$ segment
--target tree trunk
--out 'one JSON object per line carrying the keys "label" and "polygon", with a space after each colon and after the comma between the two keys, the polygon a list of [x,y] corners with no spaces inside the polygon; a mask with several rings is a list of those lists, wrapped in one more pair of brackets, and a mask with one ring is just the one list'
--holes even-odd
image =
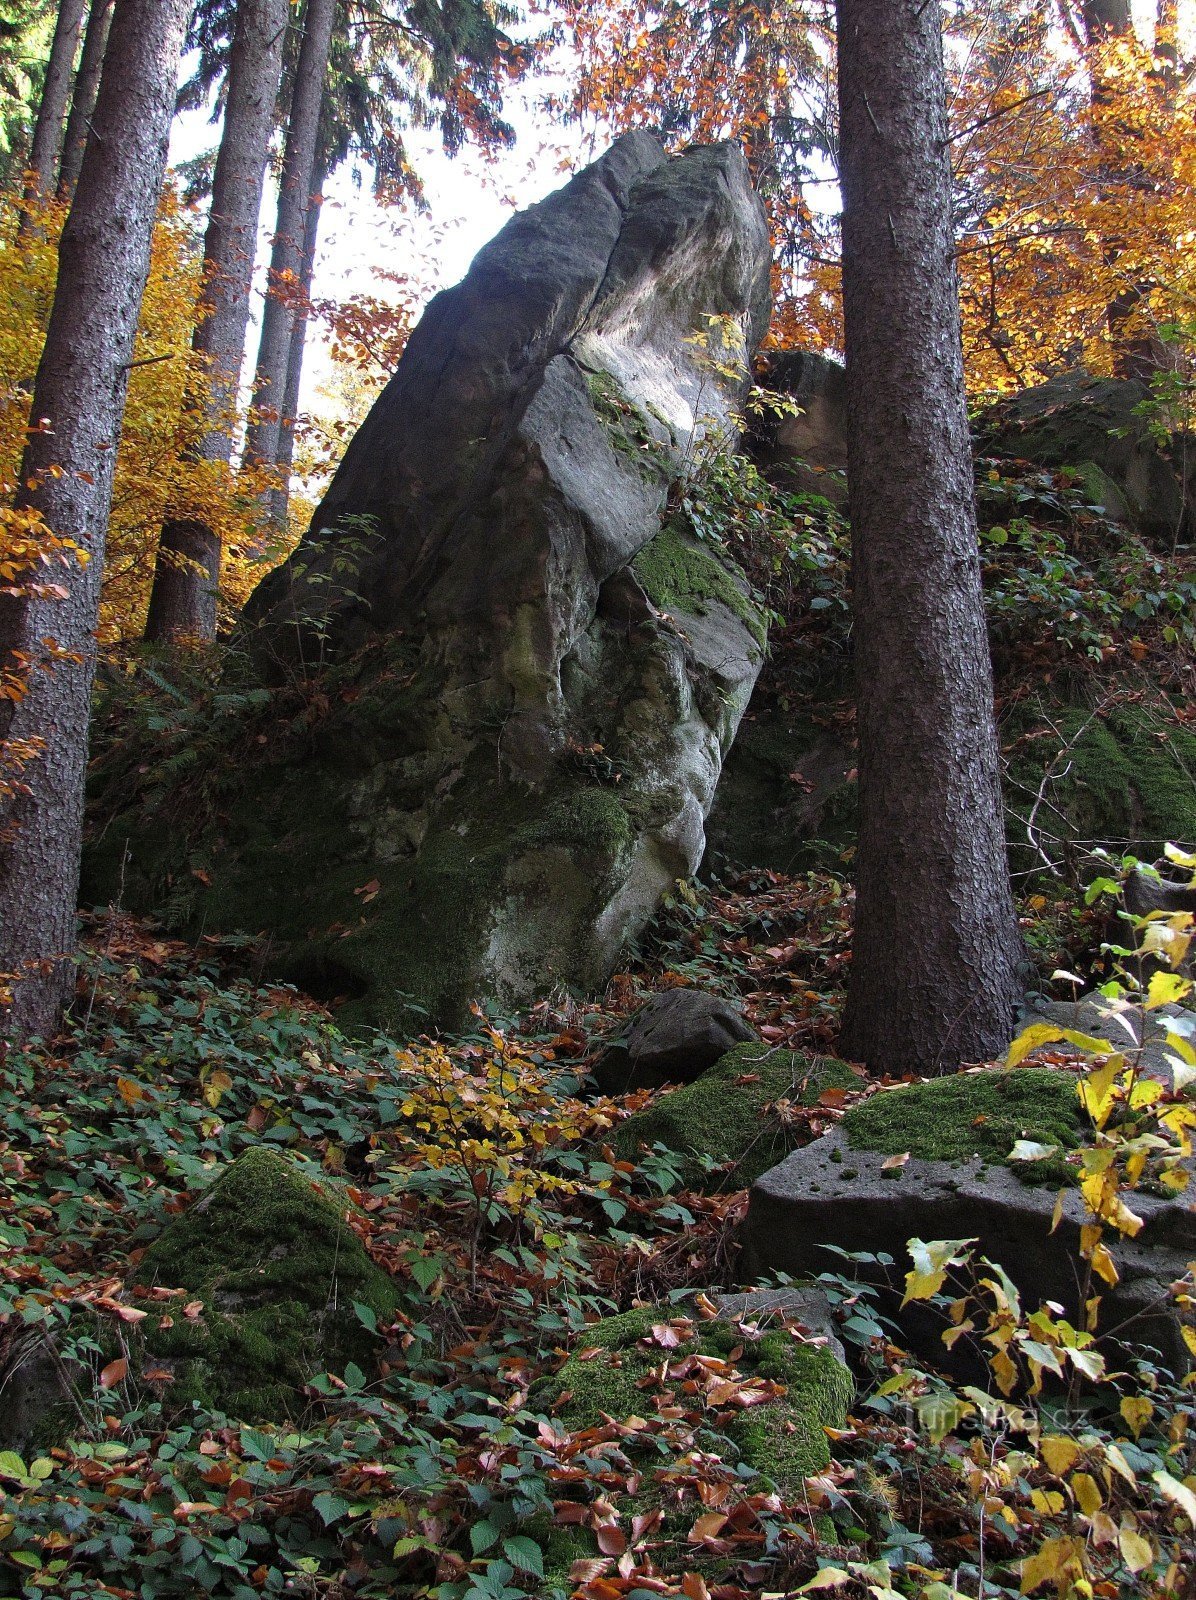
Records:
{"label": "tree trunk", "polygon": [[284,531],[287,524],[289,505],[289,480],[294,457],[295,428],[298,411],[308,323],[308,306],[313,280],[322,205],[322,189],[327,177],[327,162],[322,156],[317,159],[305,222],[303,256],[300,274],[301,300],[295,309],[283,396],[276,464],[280,481],[271,494],[270,522],[275,529]]}
{"label": "tree trunk", "polygon": [[[192,346],[207,368],[207,391],[203,403],[207,428],[197,451],[201,459],[228,463],[232,452],[240,374],[244,354],[261,199],[283,57],[289,0],[240,0],[230,54],[224,124],[214,177],[212,200],[205,240],[205,287]],[[221,550],[218,534],[200,519],[181,518],[168,521],[162,529],[145,633],[147,640],[212,639],[215,635]]]}
{"label": "tree trunk", "polygon": [[59,199],[68,202],[72,198],[78,179],[87,138],[95,108],[109,34],[112,12],[112,0],[93,0],[85,34],[82,55],[76,79],[63,148],[58,187]]}
{"label": "tree trunk", "polygon": [[68,575],[64,597],[0,595],[0,661],[25,660],[26,695],[0,707],[0,741],[43,740],[41,752],[22,775],[27,787],[6,809],[0,856],[0,971],[17,975],[6,1027],[16,1037],[53,1030],[71,988],[90,698],[113,469],[164,166],[189,0],[115,0],[108,57],[76,194],[62,237],[56,293],[35,384],[30,438],[21,467],[17,510],[36,510],[57,535],[74,540],[89,559]]}
{"label": "tree trunk", "polygon": [[938,0],[838,0],[846,368],[859,740],[860,825],[855,941],[841,1049],[877,1069],[939,1073],[1001,1053],[1010,1039],[1022,953],[1007,868],[990,661],[982,600],[962,359],[940,15]]}
{"label": "tree trunk", "polygon": [[295,317],[289,286],[297,284],[301,273],[306,217],[316,174],[321,114],[337,0],[308,0],[287,134],[274,241],[253,396],[254,415],[250,421],[245,455],[247,464],[270,465],[279,460],[279,440],[287,370]]}
{"label": "tree trunk", "polygon": [[[86,8],[86,0],[61,0],[59,7],[31,148],[28,179],[24,196],[26,204],[53,194],[63,141],[64,124],[81,29]],[[20,235],[27,235],[33,226],[28,211],[21,216]]]}

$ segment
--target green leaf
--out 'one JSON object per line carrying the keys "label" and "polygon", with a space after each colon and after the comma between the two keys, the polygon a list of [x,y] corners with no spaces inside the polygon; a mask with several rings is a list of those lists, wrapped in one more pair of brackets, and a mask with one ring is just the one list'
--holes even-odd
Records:
{"label": "green leaf", "polygon": [[378,1328],[377,1315],[373,1308],[368,1305],[358,1301],[353,1301],[353,1308],[358,1320],[372,1333],[376,1333]]}
{"label": "green leaf", "polygon": [[313,1497],[313,1507],[326,1527],[344,1518],[350,1510],[350,1503],[340,1496],[330,1492],[322,1492]]}
{"label": "green leaf", "polygon": [[488,1520],[484,1519],[470,1527],[470,1543],[474,1556],[480,1555],[495,1544],[501,1536],[501,1529]]}
{"label": "green leaf", "polygon": [[544,1574],[542,1550],[531,1538],[524,1535],[517,1535],[504,1540],[502,1546],[504,1554],[510,1563],[519,1570],[531,1573],[542,1578]]}

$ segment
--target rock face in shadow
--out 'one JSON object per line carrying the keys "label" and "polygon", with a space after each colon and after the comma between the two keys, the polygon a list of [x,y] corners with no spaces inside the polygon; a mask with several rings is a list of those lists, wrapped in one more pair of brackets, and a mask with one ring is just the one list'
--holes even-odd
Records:
{"label": "rock face in shadow", "polygon": [[323,711],[284,760],[255,764],[221,815],[206,891],[192,920],[270,934],[277,969],[355,1006],[349,1020],[456,1023],[473,997],[519,1004],[560,984],[587,989],[604,983],[623,944],[653,912],[665,887],[697,867],[717,779],[762,663],[766,623],[743,577],[718,551],[670,524],[669,491],[705,451],[732,443],[751,353],[768,325],[769,244],[764,216],[738,145],[701,146],[671,160],[648,134],[631,133],[549,199],[515,217],[479,255],[462,283],[434,298],[294,555],[259,587],[247,611],[253,655],[280,679],[306,674],[324,692]]}

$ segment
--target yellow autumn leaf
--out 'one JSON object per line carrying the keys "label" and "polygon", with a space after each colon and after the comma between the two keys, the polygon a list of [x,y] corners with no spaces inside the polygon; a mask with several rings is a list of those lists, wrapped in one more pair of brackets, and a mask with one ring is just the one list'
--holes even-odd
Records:
{"label": "yellow autumn leaf", "polygon": [[1158,971],[1151,975],[1144,1007],[1148,1011],[1165,1005],[1176,1004],[1192,990],[1191,981],[1174,972],[1166,972]]}
{"label": "yellow autumn leaf", "polygon": [[1021,1563],[1020,1593],[1027,1594],[1050,1582],[1061,1593],[1066,1584],[1083,1574],[1083,1541],[1070,1537],[1062,1536],[1048,1539],[1040,1549]]}
{"label": "yellow autumn leaf", "polygon": [[1119,1409],[1121,1415],[1137,1439],[1148,1421],[1153,1416],[1155,1408],[1153,1402],[1145,1396],[1126,1396],[1121,1399]]}
{"label": "yellow autumn leaf", "polygon": [[1039,1442],[1039,1453],[1047,1467],[1056,1477],[1064,1477],[1082,1454],[1081,1448],[1075,1440],[1067,1436],[1059,1435],[1044,1435]]}
{"label": "yellow autumn leaf", "polygon": [[1006,1067],[1016,1067],[1036,1050],[1047,1044],[1061,1041],[1071,1043],[1077,1048],[1092,1054],[1107,1055],[1114,1052],[1114,1047],[1109,1041],[1044,1022],[1030,1024],[1015,1039],[1010,1046],[1005,1059]]}
{"label": "yellow autumn leaf", "polygon": [[1099,1487],[1093,1477],[1089,1473],[1082,1472],[1074,1475],[1071,1481],[1071,1488],[1081,1512],[1090,1519],[1102,1508],[1103,1500]]}
{"label": "yellow autumn leaf", "polygon": [[1155,1554],[1153,1544],[1134,1528],[1123,1523],[1119,1531],[1119,1546],[1123,1560],[1131,1572],[1137,1574],[1152,1564]]}
{"label": "yellow autumn leaf", "polygon": [[1181,1509],[1194,1530],[1196,1530],[1196,1493],[1185,1483],[1179,1481],[1163,1470],[1158,1470],[1153,1473],[1153,1479],[1164,1499]]}

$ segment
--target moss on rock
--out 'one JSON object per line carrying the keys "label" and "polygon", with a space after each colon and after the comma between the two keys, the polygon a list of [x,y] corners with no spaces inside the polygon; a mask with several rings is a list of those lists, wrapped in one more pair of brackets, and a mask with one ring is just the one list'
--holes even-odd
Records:
{"label": "moss on rock", "polygon": [[762,650],[767,640],[767,627],[764,617],[730,567],[713,552],[666,524],[633,560],[633,570],[644,591],[658,610],[703,615],[708,602],[718,601],[742,621]]}
{"label": "moss on rock", "polygon": [[691,1337],[668,1351],[651,1341],[651,1327],[663,1318],[660,1308],[630,1311],[585,1330],[583,1350],[569,1359],[552,1382],[556,1394],[567,1397],[556,1413],[561,1424],[572,1431],[597,1427],[606,1415],[619,1422],[653,1407],[652,1394],[640,1385],[667,1358],[672,1365],[692,1353],[726,1360],[747,1378],[764,1378],[784,1386],[784,1394],[737,1415],[721,1431],[737,1446],[741,1459],[786,1494],[799,1492],[803,1479],[825,1469],[831,1459],[824,1426],[843,1428],[854,1389],[849,1372],[827,1347],[803,1343],[782,1327],[765,1331],[759,1339],[748,1341],[736,1326],[727,1322],[696,1323]]}
{"label": "moss on rock", "polygon": [[[303,1408],[302,1386],[324,1371],[341,1373],[351,1361],[367,1371],[376,1342],[354,1311],[354,1301],[367,1306],[380,1320],[389,1317],[398,1305],[395,1285],[371,1260],[344,1218],[344,1206],[310,1180],[287,1158],[262,1146],[242,1154],[188,1210],[170,1224],[145,1253],[137,1271],[138,1282],[182,1289],[204,1304],[198,1317],[185,1317],[161,1300],[141,1325],[148,1355],[176,1364],[171,1403],[195,1402],[247,1419],[291,1416]],[[173,1326],[160,1326],[162,1309],[171,1310]]]}
{"label": "moss on rock", "polygon": [[[1017,1139],[1024,1139],[1070,1151],[1082,1141],[1085,1123],[1073,1075],[1048,1069],[1021,1068],[1010,1071],[999,1069],[955,1075],[881,1092],[847,1110],[842,1124],[852,1148],[890,1155],[908,1152],[921,1159],[960,1163],[978,1157],[993,1164],[1004,1163]],[[1066,1175],[1055,1163],[1035,1164],[1035,1175],[1053,1178]]]}
{"label": "moss on rock", "polygon": [[[858,1079],[844,1063],[749,1042],[736,1047],[691,1084],[665,1093],[652,1105],[624,1121],[615,1132],[614,1147],[623,1159],[634,1159],[642,1145],[662,1144],[684,1156],[681,1172],[687,1187],[710,1192],[747,1186],[786,1155],[792,1144],[780,1118],[765,1113],[768,1106],[784,1098],[811,1106],[828,1087],[856,1087]],[[708,1170],[709,1160],[718,1164],[717,1170]]]}

